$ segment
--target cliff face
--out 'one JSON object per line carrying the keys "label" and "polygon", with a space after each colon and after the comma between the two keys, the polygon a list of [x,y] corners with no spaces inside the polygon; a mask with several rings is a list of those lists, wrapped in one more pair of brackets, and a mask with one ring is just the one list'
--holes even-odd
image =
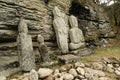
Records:
{"label": "cliff face", "polygon": [[[0,56],[7,55],[16,55],[17,51],[17,44],[16,40],[18,32],[17,29],[21,17],[23,17],[27,22],[29,30],[29,34],[32,36],[33,44],[35,52],[35,53],[39,52],[37,50],[37,46],[36,37],[39,33],[40,34],[45,38],[45,41],[48,47],[53,47],[57,45],[54,31],[52,22],[53,18],[52,9],[55,7],[53,6],[58,6],[61,10],[62,12],[66,13],[66,16],[73,15],[77,17],[79,22],[79,28],[82,29],[86,38],[86,42],[88,42],[88,44],[91,40],[97,40],[100,38],[104,38],[111,37],[112,33],[113,34],[106,15],[102,13],[105,11],[92,1],[86,0],[86,2],[85,2],[81,0],[76,1],[74,0],[0,0]],[[94,44],[96,43],[91,43]],[[67,23],[67,20],[66,21]]]}

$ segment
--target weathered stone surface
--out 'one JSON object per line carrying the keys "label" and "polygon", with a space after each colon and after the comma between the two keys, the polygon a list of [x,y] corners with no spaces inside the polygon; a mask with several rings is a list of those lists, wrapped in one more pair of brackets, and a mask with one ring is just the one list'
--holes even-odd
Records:
{"label": "weathered stone surface", "polygon": [[99,80],[110,80],[106,77],[100,77]]}
{"label": "weathered stone surface", "polygon": [[76,17],[72,15],[71,15],[69,19],[70,25],[71,25],[70,34],[71,42],[73,43],[77,43],[75,44],[82,42],[84,42],[84,37],[82,32],[83,31],[79,29],[78,26],[78,22]]}
{"label": "weathered stone surface", "polygon": [[85,75],[85,70],[82,68],[79,67],[76,69],[79,74],[84,75]]}
{"label": "weathered stone surface", "polygon": [[41,68],[38,70],[38,74],[40,78],[44,78],[47,77],[53,73],[53,70],[48,68]]}
{"label": "weathered stone surface", "polygon": [[6,77],[2,76],[0,76],[0,80],[6,80]]}
{"label": "weathered stone surface", "polygon": [[78,75],[76,70],[73,68],[69,70],[69,73],[73,75],[75,77]]}
{"label": "weathered stone surface", "polygon": [[[32,38],[34,42],[38,42],[37,41],[36,39],[38,34],[40,34],[44,37],[45,41],[46,42],[51,43],[56,45],[55,36],[55,34],[52,25],[53,25],[52,22],[53,18],[52,9],[56,6],[58,6],[60,10],[64,13],[67,13],[64,15],[73,15],[77,17],[79,21],[78,20],[79,25],[78,27],[82,30],[85,36],[93,36],[103,38],[103,37],[108,38],[112,32],[108,21],[106,17],[107,16],[103,14],[103,9],[96,5],[92,6],[91,3],[94,0],[87,0],[87,4],[83,2],[81,2],[82,0],[80,2],[74,3],[76,0],[47,0],[50,2],[46,3],[43,1],[45,0],[0,0],[0,34],[0,42],[2,42],[7,42],[8,45],[3,45],[1,46],[1,43],[0,43],[1,49],[2,49],[0,52],[2,55],[11,54],[15,52],[16,54],[17,50],[16,47],[13,47],[16,45],[8,44],[12,42],[14,43],[16,40],[17,34],[17,30],[20,19],[20,17],[23,17],[27,23],[29,29],[28,34],[29,34],[34,38]],[[68,23],[67,16],[64,16],[65,23]],[[93,45],[95,43],[91,43],[90,40],[87,40],[89,45]],[[90,50],[86,50],[84,51],[80,51],[80,53],[82,52],[86,53],[87,52],[91,52]],[[33,47],[38,48],[37,44]],[[15,34],[12,33],[16,32],[15,33]],[[53,48],[52,51],[54,51]],[[57,48],[56,46],[54,47]],[[93,2],[92,4],[94,4]],[[96,40],[95,38],[94,40]],[[50,45],[49,47],[51,47]],[[49,50],[51,50],[50,48]],[[36,53],[35,51],[34,53]],[[82,4],[83,3],[85,4]],[[100,31],[102,32],[99,32]],[[1,36],[2,35],[4,36]]]}
{"label": "weathered stone surface", "polygon": [[26,21],[25,20],[21,18],[18,26],[18,32],[21,33],[26,33],[27,35],[28,31],[28,27],[26,26],[28,26]]}
{"label": "weathered stone surface", "polygon": [[119,70],[115,70],[115,74],[119,76],[120,76],[120,71]]}
{"label": "weathered stone surface", "polygon": [[29,80],[38,80],[38,74],[34,69],[30,71],[30,73]]}
{"label": "weathered stone surface", "polygon": [[19,42],[18,40],[19,52],[19,57],[20,65],[22,69],[22,70],[26,71],[30,71],[30,70],[35,68],[35,60],[33,52],[32,42],[30,41],[32,41],[30,36],[28,35],[25,34],[27,33],[20,33],[18,37]]}
{"label": "weathered stone surface", "polygon": [[48,53],[48,49],[44,42],[44,38],[40,35],[38,35],[37,40],[38,41],[39,53],[40,53],[42,62],[49,62],[50,60],[49,54]]}
{"label": "weathered stone surface", "polygon": [[98,70],[102,70],[103,68],[103,67],[102,63],[97,62],[93,62],[95,63],[92,63],[93,68]]}
{"label": "weathered stone surface", "polygon": [[103,71],[91,69],[89,68],[85,68],[85,72],[93,75],[96,76],[100,77],[104,77],[105,75],[105,73]]}
{"label": "weathered stone surface", "polygon": [[77,68],[77,67],[81,67],[84,68],[85,66],[86,65],[81,62],[77,62],[73,65]]}
{"label": "weathered stone surface", "polygon": [[63,80],[73,80],[74,78],[72,74],[65,73],[63,76]]}
{"label": "weathered stone surface", "polygon": [[70,45],[70,49],[73,50],[77,49],[81,47],[85,46],[83,33],[81,32],[83,31],[78,28],[78,22],[76,17],[72,16],[71,15],[69,20],[70,22],[71,28],[69,32],[71,42]]}
{"label": "weathered stone surface", "polygon": [[54,16],[53,25],[55,30],[57,41],[58,46],[62,53],[64,54],[68,53],[68,41],[67,40],[68,36],[67,25],[62,17],[63,17],[63,13],[60,12],[60,11],[56,6],[53,11]]}
{"label": "weathered stone surface", "polygon": [[71,52],[72,54],[81,55],[86,55],[90,54],[94,52],[94,50],[89,48],[82,48],[84,49],[80,49],[72,51]]}
{"label": "weathered stone surface", "polygon": [[[33,53],[33,49],[31,36],[29,35],[27,35],[27,31],[28,31],[26,23],[25,24],[23,19],[21,19],[19,27],[18,27],[20,32],[19,32],[17,41],[18,43],[18,47],[19,55],[18,53],[20,66],[23,71],[29,71],[35,68],[35,57]],[[22,27],[26,29],[21,29]]]}
{"label": "weathered stone surface", "polygon": [[13,39],[11,38],[15,39],[17,35],[17,32],[12,30],[0,30],[0,40],[5,39],[10,39],[8,38]]}
{"label": "weathered stone surface", "polygon": [[79,61],[80,57],[79,59],[79,56],[71,55],[73,54],[70,54],[66,55],[58,56],[58,60],[63,63],[66,63]]}

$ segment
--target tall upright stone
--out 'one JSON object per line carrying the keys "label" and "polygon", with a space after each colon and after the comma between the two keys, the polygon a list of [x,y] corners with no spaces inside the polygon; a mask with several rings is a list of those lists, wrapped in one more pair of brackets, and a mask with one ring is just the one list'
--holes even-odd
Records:
{"label": "tall upright stone", "polygon": [[63,17],[63,13],[61,13],[59,9],[57,8],[59,7],[55,7],[53,11],[54,16],[53,25],[55,30],[57,42],[58,46],[62,53],[63,54],[65,54],[69,52],[68,49],[68,39],[67,41],[68,36],[68,32],[67,25]]}
{"label": "tall upright stone", "polygon": [[18,32],[19,32],[17,40],[18,46],[18,50],[19,54],[18,57],[19,55],[19,60],[20,66],[23,71],[29,71],[35,68],[35,57],[33,53],[33,49],[32,40],[30,35],[28,35],[28,31],[27,24],[24,19],[20,19],[20,22],[18,28]]}
{"label": "tall upright stone", "polygon": [[49,62],[50,61],[50,57],[49,57],[47,45],[45,45],[44,40],[44,39],[40,34],[39,36],[38,34],[37,39],[39,50],[39,52],[41,56],[41,61],[44,62]]}
{"label": "tall upright stone", "polygon": [[71,41],[70,46],[69,46],[71,50],[75,50],[80,48],[81,47],[85,45],[84,41],[84,37],[82,32],[83,31],[79,29],[78,26],[78,22],[76,17],[74,16],[70,16],[69,20],[71,27],[70,31],[69,29],[70,41]]}

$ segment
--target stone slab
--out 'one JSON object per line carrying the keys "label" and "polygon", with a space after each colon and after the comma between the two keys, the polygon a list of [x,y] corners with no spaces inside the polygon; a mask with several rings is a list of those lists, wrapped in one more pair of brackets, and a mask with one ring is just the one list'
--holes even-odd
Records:
{"label": "stone slab", "polygon": [[66,55],[58,56],[58,58],[59,62],[64,63],[68,63],[75,62],[80,60],[80,58],[81,57],[77,56],[71,54]]}

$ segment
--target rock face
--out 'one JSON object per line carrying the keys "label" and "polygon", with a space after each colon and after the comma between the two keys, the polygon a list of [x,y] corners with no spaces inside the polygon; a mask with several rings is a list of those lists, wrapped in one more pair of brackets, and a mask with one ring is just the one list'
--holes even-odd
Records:
{"label": "rock face", "polygon": [[60,11],[56,6],[53,11],[54,17],[53,25],[55,30],[57,41],[58,46],[62,53],[64,54],[68,53],[68,39],[67,41],[68,36],[67,25],[65,22],[64,18],[63,17],[64,14],[60,12]]}
{"label": "rock face", "polygon": [[[0,49],[1,55],[7,54],[13,52],[14,52],[15,56],[18,52],[17,51],[17,46],[15,42],[16,42],[17,34],[16,34],[18,30],[17,30],[20,17],[23,17],[28,23],[28,28],[29,28],[28,32],[32,37],[33,42],[36,42],[37,35],[40,34],[44,37],[46,43],[47,42],[48,42],[53,45],[46,45],[49,47],[55,46],[54,43],[56,38],[55,37],[55,33],[53,27],[52,20],[53,22],[53,15],[52,11],[55,6],[59,6],[58,7],[62,12],[63,13],[73,15],[78,18],[78,27],[82,30],[85,37],[85,39],[89,44],[87,45],[92,45],[97,43],[92,42],[90,42],[99,37],[103,38],[106,37],[106,38],[111,36],[112,31],[109,25],[108,19],[107,19],[106,15],[103,14],[103,9],[98,6],[92,1],[90,1],[88,0],[86,4],[81,0],[80,2],[77,2],[73,0],[47,0],[47,2],[44,2],[44,0],[22,0],[0,0],[0,7],[1,5],[0,12]],[[9,44],[11,44],[11,47],[4,50],[3,47],[9,47]],[[37,50],[38,53],[38,46],[34,46],[34,50]],[[65,22],[68,23],[67,17],[64,17]],[[95,6],[93,6],[90,4],[88,3],[91,3]],[[84,6],[84,4],[86,5],[88,6]],[[94,36],[96,37],[91,37]]]}
{"label": "rock face", "polygon": [[[48,48],[54,48],[58,49],[57,45],[56,47],[57,41],[55,35],[55,31],[53,27],[53,18],[54,20],[53,11],[54,7],[56,6],[60,9],[61,13],[66,13],[61,17],[63,17],[62,27],[66,25],[65,24],[63,26],[63,23],[67,23],[66,26],[67,28],[66,30],[70,29],[69,28],[68,24],[68,15],[73,15],[73,16],[77,17],[78,21],[78,29],[79,27],[82,31],[88,46],[93,45],[98,45],[99,41],[98,38],[104,38],[106,39],[115,35],[113,33],[108,21],[107,17],[104,13],[104,10],[96,4],[92,1],[94,0],[85,0],[87,2],[82,2],[83,0],[79,0],[79,2],[78,2],[75,0],[0,0],[0,43],[0,56],[4,56],[5,55],[10,56],[14,56],[18,54],[17,45],[17,41],[16,41],[18,34],[18,28],[19,22],[21,17],[23,17],[28,24],[28,34],[31,35],[33,44],[34,53],[39,53],[38,49],[37,36],[39,34],[44,37],[45,42]],[[67,47],[64,47],[67,49],[61,50],[62,52],[66,54],[68,51]],[[67,45],[68,41],[67,43],[66,36],[65,39],[64,44]],[[65,30],[65,33],[67,36],[66,32]],[[54,51],[52,50],[50,49],[50,51]],[[67,16],[63,16],[66,15],[67,15]]]}
{"label": "rock face", "polygon": [[18,43],[18,47],[19,55],[18,53],[20,66],[23,71],[29,71],[35,68],[35,58],[33,52],[32,42],[31,37],[30,35],[27,35],[28,31],[27,26],[27,24],[24,19],[21,19],[19,24],[18,29],[19,32],[17,41]]}

